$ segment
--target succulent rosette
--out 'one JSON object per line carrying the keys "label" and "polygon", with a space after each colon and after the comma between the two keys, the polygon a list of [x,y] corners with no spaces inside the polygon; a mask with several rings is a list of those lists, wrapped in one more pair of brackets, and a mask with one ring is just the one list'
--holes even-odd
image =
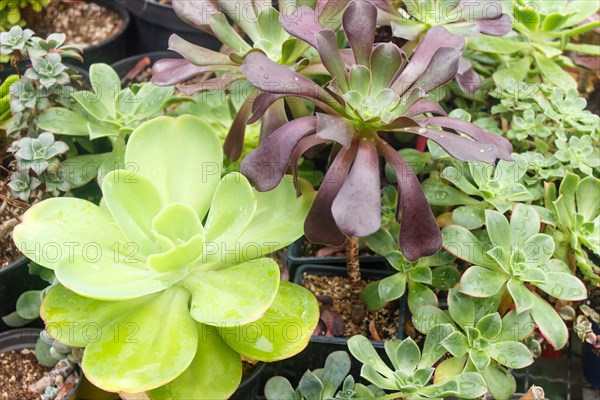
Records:
{"label": "succulent rosette", "polygon": [[[284,31],[280,23],[280,10],[286,13],[284,18],[305,27],[322,23],[329,28],[337,30],[340,25],[341,12],[346,5],[336,0],[303,1],[297,0],[284,0],[278,2],[278,9],[273,7],[270,0],[172,0],[173,7],[178,16],[187,23],[215,37],[226,46],[225,51],[217,52],[188,42],[176,35],[170,36],[169,49],[180,54],[183,59],[162,59],[153,65],[153,82],[158,85],[171,85],[183,82],[196,75],[208,73],[216,75],[209,79],[189,85],[181,85],[180,89],[187,93],[209,90],[226,90],[236,81],[245,80],[240,68],[245,57],[252,52],[259,51],[281,64],[291,66],[299,71],[306,67],[308,63],[306,52],[310,49],[309,45]],[[247,91],[245,103],[240,107],[225,144],[225,153],[233,162],[241,156],[244,142],[245,122],[250,117],[252,103],[257,93],[253,91]],[[262,132],[269,132],[287,122],[284,101],[280,100],[262,117]],[[293,110],[297,113],[304,112],[303,107],[297,107]],[[305,5],[312,3],[312,8]],[[236,25],[235,30],[231,23]]]}
{"label": "succulent rosette", "polygon": [[381,205],[379,155],[383,156],[393,167],[398,177],[399,200],[397,216],[401,216],[400,247],[407,260],[414,261],[421,257],[435,254],[441,247],[441,236],[435,219],[428,205],[417,177],[405,161],[386,141],[385,137],[396,132],[413,133],[432,140],[456,159],[492,163],[499,159],[511,160],[511,146],[509,142],[470,123],[447,117],[443,109],[428,97],[429,93],[455,77],[464,40],[441,27],[435,27],[429,30],[409,61],[398,47],[391,43],[374,44],[377,10],[371,3],[356,0],[348,5],[343,16],[343,26],[352,51],[340,50],[334,32],[314,24],[310,29],[299,29],[296,24],[283,23],[283,28],[316,47],[323,65],[333,79],[323,87],[290,69],[272,61],[262,53],[254,52],[246,57],[242,70],[249,81],[263,92],[253,102],[253,116],[247,123],[254,123],[278,99],[290,97],[311,99],[319,110],[315,115],[295,119],[272,132],[257,149],[246,157],[242,164],[242,171],[259,191],[267,191],[277,187],[290,165],[296,171],[299,158],[308,149],[324,143],[334,143],[336,153],[305,223],[305,234],[313,242],[341,245],[348,236],[365,237],[377,231],[381,224]]}
{"label": "succulent rosette", "polygon": [[222,150],[218,136],[209,125],[192,116],[156,118],[138,127],[131,135],[125,151],[125,164],[129,169],[112,171],[102,181],[103,200],[99,206],[85,200],[65,197],[46,200],[30,208],[14,231],[14,241],[19,249],[37,263],[54,271],[60,284],[49,291],[42,304],[41,315],[51,336],[70,346],[85,347],[82,368],[88,379],[97,386],[109,391],[131,393],[146,392],[151,399],[178,398],[228,398],[238,386],[242,375],[241,355],[252,360],[272,361],[293,356],[305,347],[318,320],[318,305],[313,295],[299,286],[281,281],[277,262],[263,256],[288,244],[302,235],[302,224],[315,193],[309,184],[302,184],[304,195],[297,197],[290,178],[268,193],[255,192],[243,175],[232,173],[221,177]]}

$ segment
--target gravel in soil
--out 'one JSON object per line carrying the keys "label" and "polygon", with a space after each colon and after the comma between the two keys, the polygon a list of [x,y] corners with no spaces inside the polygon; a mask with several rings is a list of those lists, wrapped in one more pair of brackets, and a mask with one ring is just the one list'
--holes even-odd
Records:
{"label": "gravel in soil", "polygon": [[[400,314],[400,310],[397,302],[390,303],[382,309],[376,312],[366,312],[361,324],[357,325],[352,321],[351,314],[351,303],[349,298],[350,290],[349,280],[345,277],[331,276],[310,275],[305,273],[302,278],[301,285],[309,290],[316,296],[328,296],[332,298],[333,302],[331,309],[343,318],[346,326],[342,337],[348,338],[357,334],[361,334],[368,337],[373,340],[388,340],[396,338],[398,331],[398,327]],[[363,288],[372,281],[362,281]]]}
{"label": "gravel in soil", "polygon": [[15,400],[39,400],[39,395],[29,392],[28,387],[42,378],[44,374],[51,369],[42,366],[38,363],[33,350],[28,349],[19,350],[0,354],[0,399]]}
{"label": "gravel in soil", "polygon": [[27,25],[39,36],[45,38],[49,33],[66,33],[67,43],[81,45],[85,48],[98,43],[116,34],[121,28],[123,21],[118,13],[98,4],[81,1],[70,1],[65,0],[53,3],[40,13],[31,13]]}

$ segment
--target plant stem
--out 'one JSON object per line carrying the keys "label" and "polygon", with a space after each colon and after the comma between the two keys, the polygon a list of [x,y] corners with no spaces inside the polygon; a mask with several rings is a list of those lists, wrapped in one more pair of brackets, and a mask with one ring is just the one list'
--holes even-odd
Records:
{"label": "plant stem", "polygon": [[348,237],[347,244],[347,268],[350,287],[350,296],[352,307],[352,321],[356,324],[361,324],[364,317],[365,311],[364,305],[362,301],[362,290],[359,257],[359,242],[357,237]]}

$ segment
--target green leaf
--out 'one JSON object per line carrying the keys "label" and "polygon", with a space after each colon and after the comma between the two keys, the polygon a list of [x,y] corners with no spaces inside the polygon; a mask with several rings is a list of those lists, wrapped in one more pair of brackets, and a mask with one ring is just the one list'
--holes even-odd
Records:
{"label": "green leaf", "polygon": [[424,305],[429,305],[438,306],[438,300],[436,294],[428,287],[414,281],[408,281],[408,304],[410,312],[415,312],[419,308]]}
{"label": "green leaf", "polygon": [[433,365],[443,356],[447,353],[447,349],[441,343],[445,338],[452,334],[455,330],[455,329],[448,318],[446,323],[437,324],[430,328],[426,335],[422,353],[422,357],[419,364],[419,368],[429,367]]}
{"label": "green leaf", "polygon": [[470,346],[465,335],[457,331],[455,331],[441,341],[441,345],[445,348],[455,357],[461,357],[465,355],[469,350]]}
{"label": "green leaf", "polygon": [[38,318],[42,299],[42,295],[41,291],[37,290],[30,290],[22,293],[17,300],[16,305],[16,311],[19,317],[32,320]]}
{"label": "green leaf", "polygon": [[497,263],[486,254],[487,249],[485,245],[467,229],[456,225],[446,227],[442,231],[442,236],[444,249],[451,254],[470,263],[491,268],[498,268]]}
{"label": "green leaf", "polygon": [[205,325],[197,324],[198,334],[198,343],[194,358],[188,368],[175,379],[163,386],[148,392],[148,397],[152,400],[206,398],[204,399],[228,398],[237,390],[242,378],[242,364],[240,355],[228,346],[219,335],[216,328]]}
{"label": "green leaf", "polygon": [[479,228],[484,225],[485,221],[484,212],[484,208],[479,206],[462,206],[454,209],[452,213],[452,218],[454,223],[463,227],[467,229],[471,230]]}
{"label": "green leaf", "polygon": [[536,10],[532,7],[522,7],[515,3],[514,8],[514,16],[516,20],[526,26],[529,30],[533,31],[537,31],[539,26],[540,20],[540,16]]}
{"label": "green leaf", "polygon": [[[153,297],[143,307],[131,308],[102,328],[99,339],[90,343],[85,350],[82,365],[83,371],[92,384],[106,391],[135,393],[147,391],[171,382],[187,369],[194,359],[199,340],[196,324],[190,316],[188,310],[189,293],[185,289],[178,287],[172,287]],[[160,334],[156,334],[156,321],[160,321]]]}
{"label": "green leaf", "polygon": [[[420,331],[421,333],[428,334],[430,330],[437,325],[444,324],[451,324],[452,322],[448,315],[440,309],[435,306],[431,305],[423,305],[417,309],[413,314],[413,323],[416,329]],[[443,338],[438,339],[442,340]]]}
{"label": "green leaf", "polygon": [[409,376],[413,375],[413,374],[419,363],[421,359],[421,352],[417,344],[409,337],[401,342],[396,351],[395,359],[397,360],[397,364],[398,366],[397,370]]}
{"label": "green leaf", "polygon": [[469,358],[478,371],[483,371],[487,368],[490,363],[490,356],[486,352],[482,350],[470,349],[469,352]]}
{"label": "green leaf", "polygon": [[441,362],[436,366],[435,371],[434,382],[438,383],[446,381],[459,375],[463,372],[468,356],[466,355],[460,358],[454,357],[447,358]]}
{"label": "green leaf", "polygon": [[511,278],[507,283],[507,288],[515,304],[516,309],[517,313],[521,313],[526,311],[532,308],[533,306],[532,294],[525,286],[521,281],[515,278]]}
{"label": "green leaf", "polygon": [[567,72],[550,59],[538,52],[533,53],[537,65],[545,81],[546,81],[560,88],[565,93],[572,89],[577,90],[577,84],[573,77]]}
{"label": "green leaf", "polygon": [[458,394],[461,398],[472,399],[481,398],[487,392],[487,388],[483,377],[479,374],[472,372],[468,372],[460,375],[455,378],[455,380],[458,384],[459,390]]}
{"label": "green leaf", "polygon": [[495,313],[487,315],[483,317],[477,322],[476,327],[484,338],[489,341],[493,342],[497,341],[500,337],[501,332],[503,327],[501,317],[496,311]]}
{"label": "green leaf", "polygon": [[98,99],[104,106],[110,115],[115,115],[115,100],[118,94],[121,90],[120,79],[116,72],[107,64],[98,63],[91,66],[89,72],[91,85]]}
{"label": "green leaf", "polygon": [[452,265],[447,265],[438,267],[432,269],[432,286],[437,289],[443,290],[447,290],[455,286],[459,282],[461,275],[457,268]]}
{"label": "green leaf", "polygon": [[426,284],[432,284],[432,273],[431,268],[423,266],[421,267],[416,267],[412,269],[408,273],[410,280],[421,283]]}
{"label": "green leaf", "polygon": [[485,210],[485,216],[487,232],[491,242],[495,246],[500,246],[506,253],[510,253],[511,249],[511,228],[506,218],[499,212],[492,210]]}
{"label": "green leaf", "polygon": [[422,187],[428,202],[430,205],[439,206],[473,205],[479,204],[479,201],[460,191],[446,184],[440,183],[429,180],[423,183]]}
{"label": "green leaf", "polygon": [[88,125],[88,120],[79,114],[70,110],[58,107],[54,108],[50,108],[41,113],[37,121],[37,124],[40,129],[54,133],[73,136],[89,136]]}
{"label": "green leaf", "polygon": [[[222,150],[221,143],[212,127],[195,117],[188,115],[177,117],[158,117],[141,125],[131,135],[127,144],[125,156],[125,163],[137,166],[139,174],[149,178],[159,191],[164,204],[180,202],[192,206],[196,211],[200,219],[203,219],[211,203],[213,194],[221,178]],[[183,148],[195,157],[178,157]],[[165,141],[165,132],[169,132],[169,138]]]}
{"label": "green leaf", "polygon": [[529,312],[517,313],[516,310],[512,310],[505,315],[502,319],[502,330],[500,337],[497,341],[520,341],[531,334],[536,329],[536,325]]}
{"label": "green leaf", "polygon": [[530,311],[532,317],[541,333],[552,346],[557,350],[562,348],[567,344],[568,338],[568,331],[566,326],[559,314],[555,311],[553,307],[540,297],[532,294],[533,306]]}
{"label": "green leaf", "polygon": [[542,26],[542,30],[549,32],[552,32],[559,29],[568,19],[570,15],[565,15],[558,13],[552,13],[554,14],[547,15],[544,19]]}
{"label": "green leaf", "polygon": [[71,188],[77,188],[81,187],[95,179],[97,177],[100,166],[108,156],[110,153],[104,153],[100,154],[96,154],[82,155],[69,158],[62,162],[62,166],[67,175],[67,179]]}
{"label": "green leaf", "polygon": [[347,352],[343,351],[336,351],[329,355],[326,360],[321,379],[323,383],[323,389],[322,393],[324,398],[333,398],[335,395],[338,388],[344,381],[351,368],[351,361]]}
{"label": "green leaf", "polygon": [[276,298],[261,319],[249,324],[231,327],[219,328],[219,332],[228,345],[244,356],[252,359],[271,362],[291,357],[305,348],[319,319],[319,310],[317,302],[313,294],[300,286],[286,282],[281,282]]}
{"label": "green leaf", "polygon": [[577,212],[583,216],[585,221],[592,221],[600,212],[600,180],[592,176],[588,176],[579,182],[576,190]]}
{"label": "green leaf", "polygon": [[461,327],[473,326],[475,319],[475,306],[471,298],[460,293],[453,289],[451,289],[448,294],[448,310],[453,320]]}
{"label": "green leaf", "polygon": [[259,319],[271,305],[277,294],[279,283],[279,265],[271,259],[262,258],[257,260],[214,271],[196,272],[185,278],[182,284],[192,293],[192,299],[190,313],[195,320],[202,323],[222,327],[227,327],[247,324]]}
{"label": "green leaf", "polygon": [[214,14],[208,16],[208,20],[211,28],[217,38],[223,43],[230,47],[235,53],[243,53],[249,51],[251,48],[240,36],[233,28],[225,16],[225,15],[219,12],[215,12]]}
{"label": "green leaf", "polygon": [[100,121],[102,121],[108,116],[110,112],[96,94],[88,91],[79,91],[74,93],[74,97],[81,107],[94,118]]}
{"label": "green leaf", "polygon": [[485,350],[489,356],[503,365],[510,368],[517,369],[523,368],[533,363],[533,358],[528,348],[522,343],[515,341],[506,341],[490,345]]}
{"label": "green leaf", "polygon": [[369,248],[376,253],[384,257],[393,252],[398,250],[398,246],[396,240],[392,236],[388,230],[384,228],[380,228],[380,229],[366,238],[366,243]]}
{"label": "green leaf", "polygon": [[323,391],[323,382],[311,371],[309,370],[304,373],[298,385],[298,390],[305,399],[309,400],[319,400]]}
{"label": "green leaf", "polygon": [[552,256],[555,248],[554,241],[551,236],[544,234],[536,234],[528,238],[522,249],[525,254],[525,260],[523,260],[523,264],[533,267],[546,263]]}
{"label": "green leaf", "polygon": [[529,57],[523,57],[512,63],[506,65],[506,67],[493,73],[493,80],[499,87],[505,90],[513,89],[517,83],[525,81],[531,65],[532,59]]}
{"label": "green leaf", "polygon": [[512,211],[510,223],[510,237],[512,243],[523,243],[532,236],[538,233],[540,229],[540,218],[538,213],[533,207],[521,204],[517,204]]}
{"label": "green leaf", "polygon": [[509,278],[508,276],[502,273],[496,272],[489,269],[477,266],[473,266],[466,270],[462,277],[460,282],[459,291],[470,296],[479,297],[487,297],[495,295],[503,286]]}
{"label": "green leaf", "polygon": [[[153,228],[152,220],[158,214],[162,207],[161,195],[150,180],[141,175],[124,170],[116,170],[111,172],[103,179],[102,188],[105,204],[127,239],[137,245],[141,255],[136,254],[136,258],[146,256],[155,253],[158,249],[155,236],[152,232]],[[141,208],[140,204],[145,204]]]}
{"label": "green leaf", "polygon": [[393,379],[394,377],[394,372],[383,362],[371,343],[367,338],[361,335],[356,335],[348,339],[348,348],[351,354],[365,366],[369,366],[388,378]]}
{"label": "green leaf", "polygon": [[516,391],[516,383],[514,378],[510,372],[495,363],[490,363],[490,365],[484,370],[481,373],[489,390],[496,399],[509,399]]}
{"label": "green leaf", "polygon": [[506,38],[502,37],[497,37],[486,35],[479,35],[468,40],[468,48],[487,53],[500,54],[511,54],[528,49],[527,48],[527,44]]}
{"label": "green leaf", "polygon": [[280,376],[274,376],[269,379],[266,383],[264,389],[265,397],[269,400],[296,400],[295,392],[292,386],[289,381],[285,378]]}
{"label": "green leaf", "polygon": [[135,106],[134,110],[130,113],[134,115],[139,120],[153,117],[164,108],[164,104],[172,94],[175,89],[171,86],[158,86],[150,82],[141,85],[140,89],[135,96],[135,101],[133,103]]}
{"label": "green leaf", "polygon": [[547,278],[545,283],[537,284],[540,289],[558,299],[570,301],[580,301],[587,298],[587,292],[586,287],[582,281],[571,273],[559,272],[547,272],[546,275]]}

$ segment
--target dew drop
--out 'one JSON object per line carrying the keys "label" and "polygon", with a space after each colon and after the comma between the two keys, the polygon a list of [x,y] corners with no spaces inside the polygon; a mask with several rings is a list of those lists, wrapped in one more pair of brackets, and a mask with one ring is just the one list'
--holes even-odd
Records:
{"label": "dew drop", "polygon": [[265,74],[263,75],[264,79],[268,79],[269,77],[269,75],[267,74]]}
{"label": "dew drop", "polygon": [[427,133],[427,129],[425,128],[419,128],[418,133],[423,134]]}
{"label": "dew drop", "polygon": [[479,151],[480,153],[484,153],[486,151],[484,149],[480,149]]}
{"label": "dew drop", "polygon": [[297,81],[300,79],[298,77],[294,77],[294,80]]}

